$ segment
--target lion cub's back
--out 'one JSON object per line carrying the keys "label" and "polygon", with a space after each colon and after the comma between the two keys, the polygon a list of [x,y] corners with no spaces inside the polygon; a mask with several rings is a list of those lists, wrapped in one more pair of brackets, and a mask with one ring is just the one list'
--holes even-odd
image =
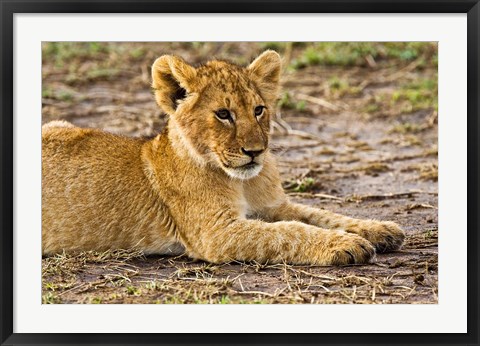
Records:
{"label": "lion cub's back", "polygon": [[[42,173],[44,178],[56,176],[61,173],[66,174],[67,181],[61,183],[67,183],[75,181],[81,181],[87,178],[91,182],[101,183],[98,179],[107,178],[120,179],[119,175],[124,176],[134,174],[128,178],[133,182],[143,178],[141,157],[140,152],[145,140],[129,138],[104,132],[100,130],[79,128],[67,122],[61,121],[54,122],[45,124],[42,128]],[[102,180],[102,185],[108,185],[110,181]],[[72,181],[68,178],[71,173]]]}
{"label": "lion cub's back", "polygon": [[[78,128],[67,122],[46,123],[42,128],[42,234],[43,252],[46,254],[64,250],[88,249],[97,250],[112,248],[128,248],[133,246],[146,236],[138,233],[156,222],[154,213],[160,207],[143,172],[143,166],[140,153],[144,141],[117,136],[93,129]],[[139,222],[139,214],[142,218]]]}

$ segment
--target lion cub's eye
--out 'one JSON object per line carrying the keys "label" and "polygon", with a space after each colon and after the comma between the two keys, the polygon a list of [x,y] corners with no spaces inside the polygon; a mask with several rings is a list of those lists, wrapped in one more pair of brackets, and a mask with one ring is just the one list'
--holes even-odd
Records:
{"label": "lion cub's eye", "polygon": [[224,120],[228,120],[232,119],[231,116],[230,111],[226,109],[221,109],[217,111],[216,110],[215,114],[219,119]]}
{"label": "lion cub's eye", "polygon": [[256,106],[254,112],[255,116],[260,116],[262,114],[265,107],[263,106]]}

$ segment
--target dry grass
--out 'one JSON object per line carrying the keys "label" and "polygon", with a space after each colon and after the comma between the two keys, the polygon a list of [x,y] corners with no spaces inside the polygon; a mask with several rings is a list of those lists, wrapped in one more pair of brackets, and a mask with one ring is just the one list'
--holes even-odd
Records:
{"label": "dry grass", "polygon": [[[437,267],[435,254],[426,255],[419,259],[413,259],[408,256],[399,261],[378,261],[375,266],[346,266],[341,268],[306,266],[294,266],[285,264],[233,263],[217,265],[190,260],[186,257],[168,258],[145,258],[137,251],[123,251],[86,252],[75,255],[60,255],[43,259],[43,283],[44,291],[42,302],[46,304],[65,303],[135,303],[216,304],[309,303],[313,304],[326,303],[354,303],[358,304],[387,303],[400,303],[413,300],[421,301],[429,294],[436,291],[435,275]],[[419,237],[410,239],[405,248],[416,247],[421,243],[425,248],[429,244],[435,244],[436,232],[430,231]],[[385,275],[387,268],[391,273]]]}

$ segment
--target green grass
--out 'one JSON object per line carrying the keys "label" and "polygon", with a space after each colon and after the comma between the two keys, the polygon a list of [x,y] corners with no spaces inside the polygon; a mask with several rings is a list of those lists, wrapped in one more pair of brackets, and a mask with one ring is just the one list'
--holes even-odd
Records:
{"label": "green grass", "polygon": [[140,58],[146,54],[147,52],[147,50],[146,49],[142,47],[137,47],[139,48],[133,48],[133,49],[129,51],[129,55],[133,58],[136,59]]}
{"label": "green grass", "polygon": [[96,68],[91,70],[87,72],[86,76],[88,80],[99,80],[97,79],[107,80],[116,77],[120,72],[120,70],[116,69],[112,69],[106,68],[98,67]]}
{"label": "green grass", "polygon": [[63,66],[76,59],[82,59],[98,57],[110,52],[112,46],[107,42],[44,42],[42,45],[42,50],[43,60],[54,60],[56,66]]}
{"label": "green grass", "polygon": [[90,304],[101,304],[103,301],[102,297],[92,297],[90,300]]}
{"label": "green grass", "polygon": [[[42,45],[42,60],[44,65],[50,64],[58,72],[64,73],[66,83],[71,85],[98,80],[110,80],[118,76],[122,69],[129,65],[129,60],[141,58],[145,55],[146,51],[143,47],[138,47],[134,45],[125,47],[125,45],[106,42],[44,42]],[[71,100],[71,94],[65,93],[60,95],[51,93],[45,89],[42,96],[67,101]]]}
{"label": "green grass", "polygon": [[[364,113],[376,115],[380,114],[391,115],[408,114],[423,110],[432,111],[438,111],[438,83],[437,74],[435,73],[433,78],[419,78],[412,81],[410,80],[397,82],[394,89],[375,93],[359,108]],[[392,131],[397,133],[418,132],[416,128],[407,124],[404,128],[398,127]],[[345,84],[340,81],[337,84],[333,84],[337,89],[346,88]]]}
{"label": "green grass", "polygon": [[301,112],[305,111],[306,107],[306,102],[303,100],[296,100],[287,92],[286,91],[281,97],[278,102],[278,106],[283,109],[293,109],[298,111]]}
{"label": "green grass", "polygon": [[61,299],[58,296],[51,292],[48,292],[42,296],[42,304],[56,304],[61,303]]}
{"label": "green grass", "polygon": [[425,64],[429,63],[436,66],[438,60],[436,50],[436,43],[428,42],[388,42],[384,43],[380,42],[319,42],[308,45],[301,55],[292,61],[291,66],[294,70],[308,66],[321,65],[356,66],[366,66],[366,57],[371,57],[376,61],[380,61],[386,59],[396,59],[406,62],[414,60],[420,57],[424,57]]}
{"label": "green grass", "polygon": [[47,290],[54,291],[58,289],[60,287],[56,284],[51,282],[47,282],[43,284],[45,289]]}
{"label": "green grass", "polygon": [[48,87],[46,87],[42,89],[42,98],[52,99],[67,102],[74,100],[75,97],[73,93],[69,91],[64,89],[56,90],[53,89]]}
{"label": "green grass", "polygon": [[[291,62],[290,67],[294,69],[317,65],[359,66],[366,66],[366,57],[370,57],[377,61],[388,59],[395,59],[405,62],[412,61],[419,58],[423,59],[422,65],[431,66],[437,66],[438,61],[437,50],[437,44],[432,42],[300,42],[293,42],[292,45],[295,50],[301,52]],[[43,42],[42,47],[44,61],[53,60],[57,66],[63,66],[77,60],[89,59],[102,60],[109,56],[129,57],[135,59],[140,59],[148,52],[145,47],[134,45],[127,47],[123,45],[109,42]],[[259,42],[257,52],[267,49],[283,52],[287,46],[287,42]],[[211,42],[193,42],[188,44],[193,49],[207,53],[211,50],[207,49],[215,45]],[[163,50],[168,50],[179,44],[173,43],[162,44]],[[238,59],[245,58],[238,54]]]}
{"label": "green grass", "polygon": [[438,110],[438,78],[433,79],[421,79],[401,85],[391,96],[392,106],[401,106],[401,113],[410,113],[421,110],[430,109]]}
{"label": "green grass", "polygon": [[310,191],[314,188],[315,188],[316,183],[315,179],[310,177],[306,177],[306,178],[295,180],[288,182],[284,188],[291,191],[296,192],[306,192]]}
{"label": "green grass", "polygon": [[137,296],[141,295],[141,289],[135,286],[127,286],[126,288],[126,292],[128,295],[132,295]]}
{"label": "green grass", "polygon": [[339,97],[347,95],[358,95],[361,91],[359,87],[350,85],[349,81],[345,79],[341,79],[337,77],[333,77],[328,80],[328,85],[330,90],[334,95],[335,96]]}
{"label": "green grass", "polygon": [[434,232],[431,230],[426,230],[424,234],[424,237],[427,239],[434,238]]}
{"label": "green grass", "polygon": [[381,110],[381,106],[377,103],[376,103],[372,102],[374,103],[369,103],[365,106],[363,107],[362,111],[363,111],[370,114],[375,113]]}

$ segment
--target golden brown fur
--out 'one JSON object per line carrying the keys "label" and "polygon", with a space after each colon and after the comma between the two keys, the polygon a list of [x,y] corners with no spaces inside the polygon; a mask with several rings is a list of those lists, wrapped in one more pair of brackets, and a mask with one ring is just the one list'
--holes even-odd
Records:
{"label": "golden brown fur", "polygon": [[177,254],[185,252],[192,257],[218,263],[232,260],[326,265],[369,262],[376,252],[398,249],[404,241],[404,233],[395,223],[370,220],[359,220],[290,202],[283,191],[274,158],[268,150],[270,122],[277,95],[281,68],[280,57],[274,51],[266,51],[246,68],[221,61],[212,61],[196,69],[177,57],[163,56],[156,60],[152,68],[153,87],[158,105],[171,117],[164,131],[152,140],[133,139],[109,134],[99,130],[78,128],[66,122],[47,123],[42,130],[42,241],[44,255],[62,251],[99,250],[136,247],[148,254]]}

